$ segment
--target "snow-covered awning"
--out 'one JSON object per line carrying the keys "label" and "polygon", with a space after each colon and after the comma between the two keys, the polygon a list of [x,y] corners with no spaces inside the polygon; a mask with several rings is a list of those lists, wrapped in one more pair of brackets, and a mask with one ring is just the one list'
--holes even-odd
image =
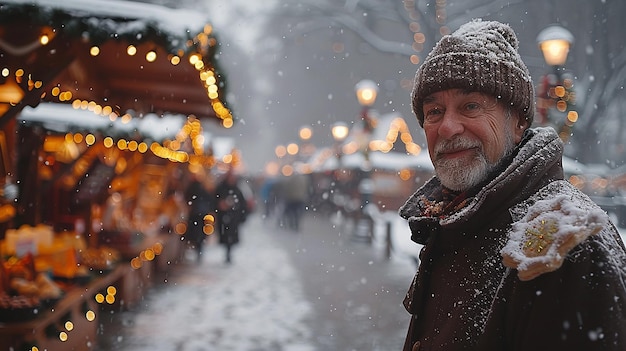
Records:
{"label": "snow-covered awning", "polygon": [[34,108],[25,107],[17,118],[19,123],[37,123],[41,125],[47,130],[63,133],[68,132],[79,132],[88,131],[93,133],[98,132],[108,136],[118,136],[135,135],[140,139],[161,142],[167,139],[174,139],[187,120],[183,115],[168,115],[160,117],[154,114],[147,114],[143,118],[126,121],[119,119],[112,121],[106,117],[97,115],[90,111],[81,109],[74,109],[69,104],[43,103]]}
{"label": "snow-covered awning", "polygon": [[223,102],[224,80],[218,71],[215,56],[217,40],[204,14],[198,11],[174,9],[152,4],[124,1],[94,0],[0,0],[0,124],[13,117],[26,105],[35,106],[41,101],[81,104],[90,103],[103,110],[103,114],[111,114],[141,116],[149,113],[194,115],[199,118],[214,118],[228,127],[232,122],[232,115]]}

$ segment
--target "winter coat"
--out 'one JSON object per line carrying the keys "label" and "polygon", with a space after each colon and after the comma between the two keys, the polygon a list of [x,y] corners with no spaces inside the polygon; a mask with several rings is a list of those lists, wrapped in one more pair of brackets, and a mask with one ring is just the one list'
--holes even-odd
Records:
{"label": "winter coat", "polygon": [[[508,166],[472,196],[468,198],[448,214],[437,215],[437,200],[443,192],[440,182],[435,176],[409,198],[400,211],[401,217],[408,219],[413,241],[424,245],[420,254],[421,263],[404,301],[405,307],[412,317],[403,351],[466,350],[535,351],[546,350],[626,350],[626,251],[617,231],[608,218],[588,197],[563,180],[562,159],[563,145],[552,128],[537,128],[528,131]],[[530,247],[545,256],[525,258],[517,254]],[[563,240],[554,238],[566,231],[573,239],[562,246]],[[571,220],[577,224],[561,223],[561,219]],[[506,266],[503,261],[503,255],[509,259]]]}
{"label": "winter coat", "polygon": [[[219,243],[232,245],[239,242],[239,227],[247,218],[247,203],[241,189],[235,184],[231,184],[224,180],[217,186],[215,191],[216,195],[217,209],[216,222],[219,235]],[[227,209],[221,209],[221,203],[227,203]]]}
{"label": "winter coat", "polygon": [[201,182],[197,180],[193,180],[189,186],[185,194],[189,208],[189,215],[188,228],[185,237],[193,243],[197,243],[203,241],[206,236],[203,229],[204,225],[204,217],[213,211],[214,203],[214,195],[203,186]]}

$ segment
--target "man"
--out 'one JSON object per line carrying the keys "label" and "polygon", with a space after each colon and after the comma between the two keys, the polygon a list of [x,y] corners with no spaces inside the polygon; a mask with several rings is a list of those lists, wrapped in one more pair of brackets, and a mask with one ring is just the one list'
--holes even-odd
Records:
{"label": "man", "polygon": [[436,175],[412,195],[400,210],[400,215],[408,220],[413,240],[424,245],[420,255],[421,263],[403,304],[412,316],[404,350],[503,350],[626,350],[626,249],[607,214],[563,178],[561,140],[552,128],[530,128],[534,114],[534,94],[531,78],[517,51],[518,41],[512,29],[506,24],[476,20],[464,25],[453,34],[443,37],[417,71],[412,99],[413,109],[424,131]]}

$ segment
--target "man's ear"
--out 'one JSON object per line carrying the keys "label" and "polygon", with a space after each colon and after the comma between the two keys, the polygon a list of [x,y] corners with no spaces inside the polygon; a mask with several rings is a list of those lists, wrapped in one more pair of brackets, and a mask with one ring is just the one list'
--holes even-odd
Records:
{"label": "man's ear", "polygon": [[524,133],[530,126],[530,124],[528,120],[522,117],[521,117],[519,113],[515,112],[516,115],[515,118],[517,122],[515,130],[515,142],[516,144],[520,142]]}

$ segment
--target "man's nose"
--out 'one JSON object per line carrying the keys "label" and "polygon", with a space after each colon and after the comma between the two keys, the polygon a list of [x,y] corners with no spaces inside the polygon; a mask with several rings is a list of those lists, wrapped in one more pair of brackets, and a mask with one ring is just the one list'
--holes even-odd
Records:
{"label": "man's nose", "polygon": [[438,134],[445,139],[449,139],[457,135],[462,134],[464,130],[464,126],[459,115],[454,112],[455,111],[446,110],[440,125],[438,129]]}

